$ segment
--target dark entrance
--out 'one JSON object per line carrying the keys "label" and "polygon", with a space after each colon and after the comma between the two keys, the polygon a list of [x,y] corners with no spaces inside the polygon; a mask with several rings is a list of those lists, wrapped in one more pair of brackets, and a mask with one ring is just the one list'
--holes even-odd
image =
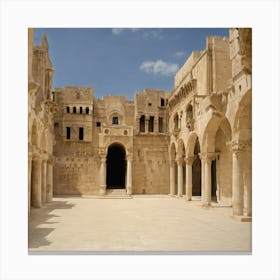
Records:
{"label": "dark entrance", "polygon": [[200,145],[198,139],[197,137],[194,150],[194,159],[192,167],[192,181],[193,183],[192,196],[201,196],[201,161],[199,157],[200,149]]}
{"label": "dark entrance", "polygon": [[216,190],[217,190],[216,173],[216,160],[214,160],[213,162],[212,160],[211,167],[211,191],[212,201],[217,201]]}
{"label": "dark entrance", "polygon": [[107,189],[124,189],[125,187],[125,169],[126,165],[125,156],[125,152],[124,148],[120,145],[116,144],[114,144],[109,147],[107,155],[107,166],[106,181]]}

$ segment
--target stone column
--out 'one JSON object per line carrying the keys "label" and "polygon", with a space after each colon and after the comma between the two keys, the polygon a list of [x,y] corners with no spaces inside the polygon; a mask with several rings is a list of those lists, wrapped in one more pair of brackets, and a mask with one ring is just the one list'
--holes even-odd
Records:
{"label": "stone column", "polygon": [[170,195],[173,196],[175,195],[175,162],[174,160],[170,160]]}
{"label": "stone column", "polygon": [[127,192],[128,195],[132,195],[132,165],[133,155],[128,155],[127,158],[127,182],[126,186]]}
{"label": "stone column", "polygon": [[40,155],[36,155],[33,159],[32,164],[32,170],[31,179],[32,183],[31,184],[31,204],[33,207],[40,208],[41,206],[42,200],[41,202],[42,196],[41,190],[42,178],[42,159],[38,156]]}
{"label": "stone column", "polygon": [[199,157],[201,161],[201,197],[202,205],[205,199],[204,196],[205,198],[205,191],[204,176],[205,173],[204,168],[205,170],[204,166],[205,168],[204,162],[205,164],[204,158],[201,153],[200,155],[199,153]]}
{"label": "stone column", "polygon": [[53,172],[54,158],[52,157],[50,157],[47,162],[47,183],[46,200],[47,202],[51,202],[53,197]]}
{"label": "stone column", "polygon": [[233,150],[233,175],[232,173],[233,178],[232,189],[232,199],[233,215],[240,216],[244,215],[243,214],[244,202],[244,190],[243,186],[242,169],[242,162],[243,154],[244,152],[240,150],[237,146],[234,146],[232,150]]}
{"label": "stone column", "polygon": [[209,154],[203,154],[200,156],[201,160],[202,174],[202,205],[205,207],[211,206],[211,190],[212,186],[211,177],[211,163],[214,158],[214,156],[215,155],[207,153]]}
{"label": "stone column", "polygon": [[244,169],[244,177],[243,175],[244,181],[244,215],[248,217],[251,217],[252,215],[252,161],[251,163],[252,159],[251,151],[247,151],[246,154],[246,161],[245,163],[246,167],[242,169]]}
{"label": "stone column", "polygon": [[192,166],[194,158],[192,157],[187,157],[185,158],[186,166],[186,200],[189,201],[192,199]]}
{"label": "stone column", "polygon": [[183,194],[183,165],[184,159],[185,158],[181,157],[177,159],[178,173],[178,196],[182,196]]}
{"label": "stone column", "polygon": [[46,160],[42,160],[42,194],[41,192],[42,198],[42,202],[46,202],[47,188],[47,162]]}
{"label": "stone column", "polygon": [[31,199],[31,182],[32,176],[31,178],[32,172],[32,154],[29,154],[28,157],[28,213],[30,213]]}
{"label": "stone column", "polygon": [[100,186],[99,195],[105,195],[106,193],[106,155],[101,155],[101,159],[100,172]]}
{"label": "stone column", "polygon": [[159,131],[159,119],[158,115],[155,115],[154,118],[154,133],[158,133]]}
{"label": "stone column", "polygon": [[145,115],[145,132],[146,134],[149,133],[149,122],[150,116],[149,115]]}

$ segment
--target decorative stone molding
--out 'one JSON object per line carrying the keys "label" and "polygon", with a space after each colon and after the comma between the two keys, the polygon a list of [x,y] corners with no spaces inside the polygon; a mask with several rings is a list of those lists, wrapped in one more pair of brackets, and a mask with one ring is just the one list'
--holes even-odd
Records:
{"label": "decorative stone molding", "polygon": [[231,143],[231,147],[233,152],[236,153],[238,152],[251,150],[252,145],[251,140],[233,140]]}
{"label": "decorative stone molding", "polygon": [[173,93],[168,101],[168,106],[171,111],[175,106],[186,98],[190,93],[195,91],[196,89],[197,83],[196,79],[192,79],[187,83],[180,87],[180,88],[177,92]]}
{"label": "decorative stone molding", "polygon": [[202,161],[208,162],[208,163],[216,159],[216,153],[201,153],[200,152],[199,157]]}
{"label": "decorative stone molding", "polygon": [[188,165],[192,165],[194,160],[194,157],[185,157],[185,159],[184,159],[186,164]]}
{"label": "decorative stone molding", "polygon": [[178,157],[177,156],[176,161],[178,165],[183,165],[185,161],[185,158],[183,157]]}
{"label": "decorative stone molding", "polygon": [[126,158],[127,160],[132,162],[133,160],[133,154],[127,154]]}
{"label": "decorative stone molding", "polygon": [[194,129],[194,119],[192,119],[188,118],[186,121],[186,127],[190,130],[188,131],[193,131]]}

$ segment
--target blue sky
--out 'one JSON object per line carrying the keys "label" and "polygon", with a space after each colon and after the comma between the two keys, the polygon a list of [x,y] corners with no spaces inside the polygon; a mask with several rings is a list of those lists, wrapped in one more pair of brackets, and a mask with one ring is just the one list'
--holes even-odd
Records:
{"label": "blue sky", "polygon": [[61,87],[69,85],[93,87],[95,97],[100,98],[104,95],[124,95],[129,99],[133,99],[136,92],[141,91],[145,88],[152,88],[166,90],[172,90],[174,82],[174,75],[177,71],[184,63],[193,50],[204,50],[206,42],[206,37],[210,35],[221,36],[228,36],[228,29],[224,28],[36,28],[34,36],[34,44],[41,44],[42,32],[46,33],[49,44],[49,52],[55,70],[53,82],[53,88]]}

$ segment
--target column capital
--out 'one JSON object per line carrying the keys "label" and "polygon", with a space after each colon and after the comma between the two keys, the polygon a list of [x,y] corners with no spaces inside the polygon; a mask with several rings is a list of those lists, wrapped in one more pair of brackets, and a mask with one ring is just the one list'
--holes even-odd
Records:
{"label": "column capital", "polygon": [[177,156],[176,161],[178,165],[183,165],[183,164],[185,160],[185,158],[183,157],[178,157]]}
{"label": "column capital", "polygon": [[131,153],[132,154],[127,154],[126,157],[127,161],[128,161],[132,162],[133,160],[133,154]]}
{"label": "column capital", "polygon": [[101,159],[104,158],[106,159],[107,155],[107,152],[105,147],[100,147],[99,150],[99,155]]}
{"label": "column capital", "polygon": [[174,167],[175,165],[175,159],[170,159],[169,161],[169,165]]}
{"label": "column capital", "polygon": [[216,153],[210,152],[212,153],[201,153],[199,154],[199,158],[203,161],[211,163],[209,162],[213,161],[216,157]]}
{"label": "column capital", "polygon": [[185,157],[185,161],[187,165],[192,165],[194,160],[194,157],[188,156],[190,157]]}
{"label": "column capital", "polygon": [[232,140],[231,143],[231,148],[233,153],[243,152],[246,151],[250,150],[252,146],[251,140],[241,140],[237,139],[239,140]]}
{"label": "column capital", "polygon": [[53,165],[55,164],[56,160],[56,158],[54,156],[50,155],[47,160],[47,163]]}
{"label": "column capital", "polygon": [[40,154],[38,153],[33,153],[32,160],[40,162],[42,161],[42,158]]}

